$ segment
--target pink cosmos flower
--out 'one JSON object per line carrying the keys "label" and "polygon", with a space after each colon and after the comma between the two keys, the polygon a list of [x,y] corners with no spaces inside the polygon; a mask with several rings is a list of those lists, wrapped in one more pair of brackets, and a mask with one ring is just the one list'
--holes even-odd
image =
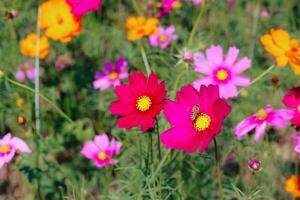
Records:
{"label": "pink cosmos flower", "polygon": [[163,17],[165,15],[169,13],[174,9],[178,9],[180,7],[180,3],[179,0],[162,0],[161,5],[161,10],[157,15],[158,18]]}
{"label": "pink cosmos flower", "polygon": [[108,136],[104,133],[100,134],[102,135],[95,136],[94,140],[92,141],[88,141],[85,143],[83,148],[80,153],[86,157],[87,158],[94,161],[94,163],[97,168],[101,168],[107,165],[113,165],[119,162],[118,161],[118,160],[113,159],[114,156],[119,153],[122,143],[116,141],[113,137],[110,142]]}
{"label": "pink cosmos flower", "polygon": [[195,4],[196,5],[200,5],[201,4],[203,0],[186,0],[187,2],[191,2]]}
{"label": "pink cosmos flower", "polygon": [[11,137],[11,135],[12,134],[8,133],[1,139],[0,140],[0,168],[2,168],[4,164],[8,163],[12,160],[14,156],[19,154],[22,153],[31,153],[31,150],[29,146],[21,139],[17,137]]}
{"label": "pink cosmos flower", "polygon": [[264,134],[268,124],[269,125],[276,127],[283,127],[287,126],[286,120],[288,120],[292,118],[292,113],[290,110],[284,109],[280,109],[273,111],[272,112],[272,107],[269,103],[264,109],[259,109],[256,113],[249,117],[248,117],[238,124],[234,130],[234,133],[237,138],[240,139],[243,137],[248,133],[254,129],[255,129],[255,134],[254,138],[255,142],[259,142],[259,141],[262,137]]}
{"label": "pink cosmos flower", "polygon": [[290,89],[288,93],[284,95],[282,102],[289,108],[292,109],[293,115],[292,119],[291,120],[291,124],[297,128],[295,129],[300,129],[300,87],[295,87],[291,89]]}
{"label": "pink cosmos flower", "polygon": [[93,87],[96,89],[105,90],[109,88],[110,87],[120,85],[120,80],[128,77],[128,73],[126,70],[128,63],[126,59],[122,57],[120,57],[116,62],[114,66],[111,62],[106,62],[103,64],[105,71],[101,71],[97,72],[95,76],[95,80],[93,83]]}
{"label": "pink cosmos flower", "polygon": [[244,57],[237,61],[237,58],[239,53],[239,49],[235,47],[230,47],[226,57],[223,59],[223,50],[221,46],[212,46],[206,50],[206,59],[202,61],[195,63],[194,68],[195,71],[205,74],[207,76],[197,79],[193,84],[196,89],[199,89],[200,85],[210,85],[208,84],[218,85],[220,90],[220,96],[226,99],[235,97],[238,95],[237,86],[247,87],[250,83],[250,79],[246,77],[240,75],[240,73],[246,70],[251,67],[251,62],[248,57]]}
{"label": "pink cosmos flower", "polygon": [[269,13],[268,10],[264,9],[263,9],[260,14],[261,17],[265,19],[269,17]]}
{"label": "pink cosmos flower", "polygon": [[98,11],[102,4],[102,0],[67,0],[67,2],[72,8],[71,13],[78,16],[86,15],[85,14],[92,11]]}
{"label": "pink cosmos flower", "polygon": [[218,86],[211,85],[207,86],[202,85],[199,92],[191,85],[183,86],[179,92],[177,92],[177,101],[167,100],[165,104],[164,114],[169,122],[173,127],[167,130],[161,134],[160,138],[163,144],[165,144],[167,149],[183,150],[192,153],[199,149],[200,154],[204,151],[213,139],[215,137],[221,132],[223,121],[231,111],[231,108],[224,99],[220,99]]}
{"label": "pink cosmos flower", "polygon": [[296,152],[300,154],[300,135],[299,137],[295,131],[292,135],[292,139],[294,146],[295,153]]}
{"label": "pink cosmos flower", "polygon": [[163,49],[169,46],[172,40],[175,40],[177,37],[177,35],[173,34],[175,30],[175,27],[172,25],[169,26],[165,28],[161,26],[159,26],[158,33],[154,35],[150,35],[149,37],[149,41],[150,45],[154,47],[158,47],[158,46]]}
{"label": "pink cosmos flower", "polygon": [[30,61],[24,63],[19,66],[15,76],[18,81],[23,82],[26,78],[26,77],[30,80],[34,80],[35,75],[35,71],[33,63]]}

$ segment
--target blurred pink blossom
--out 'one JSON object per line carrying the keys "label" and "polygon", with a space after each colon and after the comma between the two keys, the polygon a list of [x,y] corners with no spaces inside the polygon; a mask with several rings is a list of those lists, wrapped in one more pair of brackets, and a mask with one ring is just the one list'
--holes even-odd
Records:
{"label": "blurred pink blossom", "polygon": [[177,35],[174,34],[175,31],[175,27],[172,25],[169,26],[165,28],[161,26],[159,26],[159,30],[157,34],[149,36],[149,41],[150,45],[154,47],[158,47],[158,46],[163,49],[164,48],[168,47],[173,40],[177,39]]}

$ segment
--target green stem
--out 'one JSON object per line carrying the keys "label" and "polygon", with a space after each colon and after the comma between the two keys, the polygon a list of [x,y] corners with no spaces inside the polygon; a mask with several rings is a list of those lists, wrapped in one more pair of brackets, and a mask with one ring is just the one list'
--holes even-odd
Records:
{"label": "green stem", "polygon": [[162,158],[161,149],[160,139],[159,128],[158,120],[156,118],[156,128],[157,138],[158,152],[159,160],[161,161]]}
{"label": "green stem", "polygon": [[34,80],[35,92],[35,114],[35,130],[37,134],[40,134],[40,125],[41,127],[40,120],[40,108],[39,89],[39,68],[40,62],[39,58],[40,40],[39,42],[40,33],[39,22],[40,10],[38,7],[37,15],[36,32],[37,35],[36,40],[35,59],[35,76]]}
{"label": "green stem", "polygon": [[142,12],[139,5],[137,4],[136,0],[132,0],[132,5],[133,3],[134,8],[140,17],[141,15],[142,17]]}
{"label": "green stem", "polygon": [[196,31],[197,28],[200,22],[200,20],[204,10],[204,6],[201,6],[199,10],[199,13],[195,21],[194,21],[192,30],[188,39],[187,46],[188,47],[190,47],[191,43],[192,44]]}
{"label": "green stem", "polygon": [[[266,75],[271,71],[272,71],[275,66],[276,65],[273,65],[271,66],[260,75],[257,77],[252,81],[251,82],[248,87],[249,87],[258,81]],[[239,90],[239,93],[245,90],[245,88],[243,88]]]}
{"label": "green stem", "polygon": [[219,198],[223,200],[224,198],[222,186],[222,181],[221,174],[220,165],[220,161],[218,155],[218,151],[216,138],[214,136],[214,142],[215,154],[215,158],[217,173],[218,186]]}
{"label": "green stem", "polygon": [[[69,122],[72,123],[74,123],[74,121],[69,117],[54,103],[48,98],[40,92],[37,94],[42,98],[54,108],[59,114]],[[35,93],[35,90],[34,89],[30,87],[13,80],[5,76],[5,79],[12,84],[19,87],[24,89],[33,93]]]}
{"label": "green stem", "polygon": [[141,53],[143,60],[146,70],[148,77],[150,75],[151,71],[151,70],[147,57],[143,46],[141,46]]}

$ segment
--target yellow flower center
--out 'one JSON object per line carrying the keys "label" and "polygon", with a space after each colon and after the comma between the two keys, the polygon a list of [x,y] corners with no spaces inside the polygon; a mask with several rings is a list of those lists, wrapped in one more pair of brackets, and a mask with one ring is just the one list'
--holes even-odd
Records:
{"label": "yellow flower center", "polygon": [[206,115],[208,114],[200,113],[202,114],[198,115],[194,123],[194,126],[197,131],[203,131],[207,129],[207,127],[208,129],[211,123],[211,119],[210,116]]}
{"label": "yellow flower center", "polygon": [[108,159],[106,158],[108,157],[106,153],[102,152],[101,152],[99,153],[98,154],[98,159],[101,161]]}
{"label": "yellow flower center", "polygon": [[162,43],[168,40],[168,36],[166,35],[161,35],[159,38],[159,42]]}
{"label": "yellow flower center", "polygon": [[115,80],[118,76],[118,73],[116,72],[111,72],[109,75],[109,79],[111,80]]}
{"label": "yellow flower center", "polygon": [[179,1],[175,1],[172,5],[172,8],[174,9],[178,9],[182,6],[181,5]]}
{"label": "yellow flower center", "polygon": [[260,120],[264,120],[267,116],[267,112],[263,109],[259,109],[256,114],[256,118]]}
{"label": "yellow flower center", "polygon": [[147,96],[140,96],[136,102],[136,105],[137,109],[143,112],[144,112],[150,109],[152,103],[151,99]]}
{"label": "yellow flower center", "polygon": [[297,109],[300,114],[300,105],[299,106],[298,104]]}
{"label": "yellow flower center", "polygon": [[228,72],[226,70],[220,69],[222,70],[218,70],[216,74],[217,79],[223,81],[227,79],[228,77]]}
{"label": "yellow flower center", "polygon": [[6,144],[2,145],[0,147],[0,153],[5,154],[10,152],[10,146]]}

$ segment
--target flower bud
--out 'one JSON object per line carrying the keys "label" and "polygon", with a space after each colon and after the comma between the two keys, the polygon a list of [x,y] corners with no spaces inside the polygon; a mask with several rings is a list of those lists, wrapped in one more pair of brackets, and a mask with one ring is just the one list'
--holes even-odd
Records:
{"label": "flower bud", "polygon": [[4,77],[5,75],[5,74],[1,69],[0,71],[0,79]]}
{"label": "flower bud", "polygon": [[254,160],[250,160],[249,163],[249,167],[252,171],[257,172],[261,170],[261,162],[259,160],[253,159]]}

